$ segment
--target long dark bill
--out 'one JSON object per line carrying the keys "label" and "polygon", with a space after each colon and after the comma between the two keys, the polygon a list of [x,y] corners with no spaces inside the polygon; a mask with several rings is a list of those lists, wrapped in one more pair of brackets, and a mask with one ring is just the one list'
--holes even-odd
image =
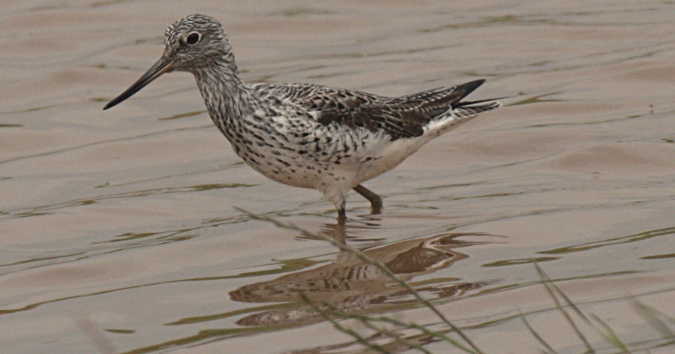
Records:
{"label": "long dark bill", "polygon": [[107,103],[103,109],[105,110],[118,104],[130,97],[154,80],[163,74],[172,70],[173,62],[174,61],[168,60],[164,57],[154,64],[143,76],[130,87],[114,99]]}

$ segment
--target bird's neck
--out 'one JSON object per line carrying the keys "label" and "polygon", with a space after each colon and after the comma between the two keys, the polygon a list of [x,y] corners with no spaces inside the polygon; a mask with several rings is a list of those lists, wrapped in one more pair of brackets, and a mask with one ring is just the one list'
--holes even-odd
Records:
{"label": "bird's neck", "polygon": [[246,115],[249,108],[250,90],[243,82],[240,77],[236,64],[233,59],[229,61],[217,62],[207,67],[193,73],[196,79],[199,89],[207,107],[209,113],[213,121],[224,134],[229,137],[229,133],[234,126],[241,124],[241,118]]}

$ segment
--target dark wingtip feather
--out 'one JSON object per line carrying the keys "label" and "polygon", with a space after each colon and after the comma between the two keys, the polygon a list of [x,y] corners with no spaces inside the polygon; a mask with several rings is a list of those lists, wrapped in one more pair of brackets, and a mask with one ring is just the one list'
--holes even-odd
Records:
{"label": "dark wingtip feather", "polygon": [[462,96],[460,97],[458,101],[452,105],[454,108],[467,107],[477,104],[489,102],[494,102],[498,100],[503,99],[511,98],[510,96],[498,97],[494,98],[484,99],[473,101],[461,101],[463,99],[483,84],[486,80],[482,79],[473,81],[460,85],[456,86],[455,91],[459,91],[463,92]]}
{"label": "dark wingtip feather", "polygon": [[479,79],[481,80],[477,80],[469,82],[456,86],[455,90],[453,91],[459,92],[463,92],[462,94],[457,101],[460,101],[474,91],[483,84],[486,80],[484,79]]}

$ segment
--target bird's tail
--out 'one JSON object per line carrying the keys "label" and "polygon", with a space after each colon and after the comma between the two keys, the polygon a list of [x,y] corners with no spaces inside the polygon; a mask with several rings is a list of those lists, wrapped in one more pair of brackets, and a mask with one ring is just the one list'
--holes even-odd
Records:
{"label": "bird's tail", "polygon": [[464,123],[469,121],[480,114],[499,108],[502,104],[497,100],[502,98],[487,99],[472,101],[463,101],[463,99],[483,84],[485,80],[477,80],[456,86],[449,90],[450,95],[454,96],[452,101],[447,106],[435,108],[434,112],[435,116],[427,127],[427,131],[437,134],[442,134]]}
{"label": "bird's tail", "polygon": [[484,100],[469,102],[460,102],[460,104],[454,106],[452,111],[455,116],[460,119],[464,118],[478,115],[485,112],[499,108],[502,104],[494,99],[487,99],[489,100]]}
{"label": "bird's tail", "polygon": [[455,89],[455,91],[464,93],[463,95],[451,105],[454,113],[460,117],[465,117],[477,115],[500,107],[501,103],[498,100],[506,97],[493,98],[474,101],[461,101],[467,96],[475,90],[485,82],[485,80],[478,80],[459,85]]}

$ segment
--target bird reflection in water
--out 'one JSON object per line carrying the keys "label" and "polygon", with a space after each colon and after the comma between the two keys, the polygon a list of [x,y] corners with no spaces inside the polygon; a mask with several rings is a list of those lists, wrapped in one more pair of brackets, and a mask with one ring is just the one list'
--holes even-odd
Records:
{"label": "bird reflection in water", "polygon": [[[323,317],[305,306],[300,294],[304,294],[309,300],[316,304],[326,303],[343,312],[365,314],[401,310],[415,306],[418,302],[406,290],[394,285],[394,281],[375,266],[365,263],[352,253],[341,251],[333,263],[316,268],[290,274],[268,281],[251,284],[230,292],[231,299],[235,301],[254,303],[286,303],[277,309],[264,311],[247,316],[237,321],[238,325],[249,326],[272,325],[304,325],[322,321]],[[459,237],[476,236],[476,234],[454,233],[419,239],[403,241],[364,251],[367,256],[381,262],[404,281],[409,281],[416,277],[429,274],[448,267],[458,261],[469,257],[454,249],[473,245],[478,243],[460,240]],[[480,288],[489,283],[485,282],[467,283],[457,279],[444,277],[441,281],[422,286],[417,286],[416,290],[428,298],[447,298],[461,295],[467,291]],[[337,226],[335,230],[336,238],[344,240],[344,227]]]}

